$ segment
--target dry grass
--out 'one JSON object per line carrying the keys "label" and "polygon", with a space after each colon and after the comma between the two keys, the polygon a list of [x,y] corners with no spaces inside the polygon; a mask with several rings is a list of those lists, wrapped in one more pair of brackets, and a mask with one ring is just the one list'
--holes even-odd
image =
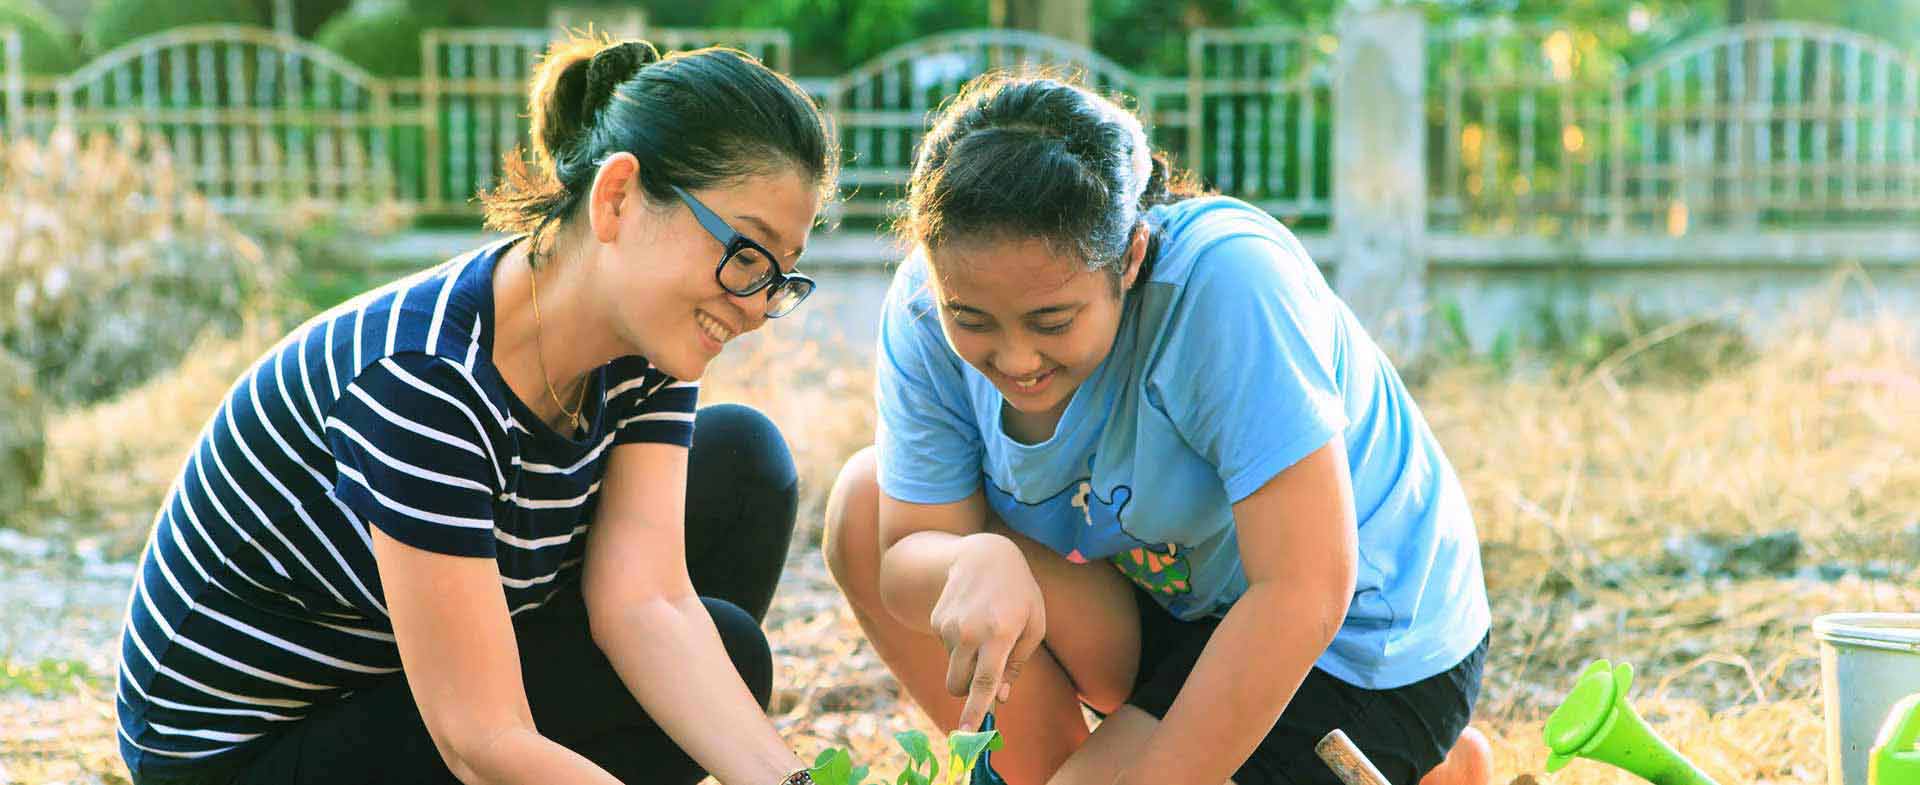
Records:
{"label": "dry grass", "polygon": [[53,417],[47,427],[49,446],[42,485],[36,494],[45,526],[65,525],[71,534],[102,537],[107,555],[127,559],[140,548],[162,497],[177,476],[196,437],[236,379],[278,338],[273,320],[253,319],[236,335],[202,334],[175,369],[149,382],[96,405],[68,410]]}
{"label": "dry grass", "polygon": [[1864,560],[1891,553],[1912,534],[1920,502],[1920,368],[1913,325],[1888,317],[1872,321],[1814,321],[1750,361],[1694,382],[1651,382],[1625,387],[1613,381],[1614,365],[1575,378],[1491,379],[1483,369],[1466,368],[1438,373],[1419,393],[1424,409],[1472,495],[1482,540],[1504,568],[1488,577],[1496,590],[1528,585],[1555,570],[1576,584],[1609,561],[1652,557],[1668,536],[1707,533],[1730,535],[1796,530],[1816,560]]}
{"label": "dry grass", "polygon": [[93,402],[166,370],[179,360],[204,328],[236,329],[248,307],[276,288],[291,259],[280,250],[263,248],[221,215],[185,181],[162,144],[131,129],[115,135],[97,133],[82,139],[63,130],[44,144],[18,138],[0,147],[0,286],[10,307],[0,315],[0,347],[24,358],[38,371],[41,395],[55,403]]}
{"label": "dry grass", "polygon": [[[1920,535],[1920,363],[1915,326],[1890,320],[1812,321],[1748,357],[1698,378],[1665,376],[1644,364],[1651,342],[1633,343],[1587,372],[1540,370],[1504,377],[1474,366],[1438,370],[1415,391],[1471,494],[1481,533],[1497,626],[1478,721],[1495,742],[1498,784],[1526,775],[1561,785],[1621,785],[1637,781],[1605,766],[1582,762],[1547,777],[1539,725],[1583,664],[1596,656],[1631,661],[1642,670],[1633,701],[1657,730],[1722,783],[1817,783],[1826,777],[1812,617],[1828,611],[1920,608],[1920,584],[1912,580]],[[768,627],[779,652],[775,720],[804,754],[832,743],[883,771],[898,770],[892,734],[925,724],[905,702],[828,582],[815,550],[802,544]],[[802,467],[805,526],[817,527],[822,499],[843,459],[872,438],[871,373],[854,350],[804,343],[776,333],[745,340],[709,375],[705,398],[752,402],[780,423]],[[118,487],[129,503],[163,490],[185,445],[230,379],[264,343],[238,342],[116,401],[56,421],[71,451],[55,457],[54,482],[72,496],[93,498]],[[19,782],[119,781],[103,687],[79,695],[21,702],[0,721],[0,762]],[[1791,571],[1710,577],[1662,575],[1660,565],[1674,541],[1705,534],[1735,538],[1796,531],[1804,548]],[[145,425],[138,442],[119,443],[128,423]],[[1671,331],[1667,350],[1688,339],[1685,331]],[[129,517],[115,525],[145,528],[144,518]],[[1822,580],[1821,564],[1847,575]]]}
{"label": "dry grass", "polygon": [[851,347],[841,340],[809,340],[790,337],[804,334],[808,319],[832,319],[818,312],[803,309],[770,328],[738,339],[712,367],[702,382],[702,403],[739,402],[756,406],[779,426],[793,452],[800,475],[802,492],[800,522],[806,541],[817,543],[824,501],[840,468],[853,453],[872,443],[874,433],[873,374],[866,347]]}

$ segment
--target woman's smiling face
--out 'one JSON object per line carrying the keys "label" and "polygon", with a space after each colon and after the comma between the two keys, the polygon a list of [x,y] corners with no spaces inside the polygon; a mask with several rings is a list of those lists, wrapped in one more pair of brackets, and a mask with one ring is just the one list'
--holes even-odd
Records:
{"label": "woman's smiling face", "polygon": [[950,244],[928,250],[943,330],[954,352],[988,378],[1013,408],[1026,415],[1059,415],[1077,389],[1106,358],[1115,340],[1123,308],[1121,292],[1130,288],[1139,266],[1133,254],[1117,292],[1111,271],[1090,271],[1079,257],[1058,253],[1051,244],[1037,237]]}
{"label": "woman's smiling face", "polygon": [[[610,164],[596,220],[618,225],[600,236],[607,247],[605,274],[597,283],[614,330],[630,352],[645,355],[652,364],[678,379],[698,380],[731,338],[759,329],[768,321],[769,294],[765,290],[741,297],[724,290],[715,274],[726,249],[681,200],[650,204],[639,189],[631,154],[620,154]],[[819,186],[797,167],[781,167],[773,171],[691,193],[736,231],[773,251],[781,271],[790,272],[806,244],[819,206]]]}

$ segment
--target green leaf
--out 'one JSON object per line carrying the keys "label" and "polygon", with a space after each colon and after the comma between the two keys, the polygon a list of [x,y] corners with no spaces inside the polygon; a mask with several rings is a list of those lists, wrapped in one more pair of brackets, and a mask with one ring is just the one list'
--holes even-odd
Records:
{"label": "green leaf", "polygon": [[870,772],[870,767],[866,765],[860,765],[852,769],[849,779],[848,785],[864,785],[864,781]]}
{"label": "green leaf", "polygon": [[959,760],[963,768],[970,769],[984,751],[1001,749],[1005,742],[996,729],[984,732],[953,732],[949,738],[949,746],[950,758]]}
{"label": "green leaf", "polygon": [[815,764],[809,771],[816,785],[858,785],[851,778],[852,763],[849,754],[844,750],[837,748],[830,748],[823,751],[816,760]]}
{"label": "green leaf", "polygon": [[1003,746],[1003,742],[997,730],[982,732],[954,732],[949,735],[948,746],[948,782],[963,785],[967,782],[976,763],[982,754],[989,749],[998,749]]}
{"label": "green leaf", "polygon": [[917,730],[913,730],[895,734],[895,739],[908,755],[911,762],[917,764],[921,764],[932,761],[934,757],[929,740],[925,734]]}
{"label": "green leaf", "polygon": [[939,761],[932,749],[929,739],[924,733],[916,730],[897,733],[895,739],[909,756],[909,766],[900,776],[897,785],[931,785],[939,774],[940,768]]}

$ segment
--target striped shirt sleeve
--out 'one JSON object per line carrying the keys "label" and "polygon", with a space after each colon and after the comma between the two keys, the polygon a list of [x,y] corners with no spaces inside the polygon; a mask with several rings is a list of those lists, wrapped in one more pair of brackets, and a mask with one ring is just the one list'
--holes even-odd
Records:
{"label": "striped shirt sleeve", "polygon": [[692,438],[699,389],[698,382],[678,380],[651,366],[643,357],[630,356],[617,359],[611,364],[607,410],[618,415],[615,444],[646,442],[690,446]]}
{"label": "striped shirt sleeve", "polygon": [[337,465],[333,494],[358,516],[403,543],[429,551],[460,556],[492,557],[495,552],[493,501],[504,485],[497,451],[507,444],[476,381],[457,364],[425,354],[405,353],[382,359],[361,372],[343,392],[325,420],[326,441]]}

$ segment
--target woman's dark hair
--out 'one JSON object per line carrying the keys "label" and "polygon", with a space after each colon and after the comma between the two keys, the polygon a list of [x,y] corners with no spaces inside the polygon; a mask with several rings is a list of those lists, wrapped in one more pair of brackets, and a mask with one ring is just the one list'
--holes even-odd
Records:
{"label": "woman's dark hair", "polygon": [[972,80],[940,113],[920,147],[908,191],[906,213],[895,227],[910,244],[936,247],[956,239],[1040,238],[1059,252],[1080,256],[1091,270],[1107,270],[1118,281],[1129,238],[1147,208],[1200,195],[1200,189],[1190,176],[1174,171],[1163,154],[1153,153],[1138,119],[1119,104],[1069,80],[1048,76],[993,73]]}
{"label": "woman's dark hair", "polygon": [[800,167],[825,199],[835,186],[839,158],[828,123],[800,86],[740,51],[717,47],[662,55],[644,41],[613,43],[601,37],[574,35],[553,43],[543,57],[530,86],[531,156],[519,149],[506,157],[501,184],[481,197],[489,228],[536,235],[553,222],[564,222],[585,199],[600,165],[608,155],[628,151],[639,159],[639,183],[651,201],[674,201],[673,185],[692,190],[778,170],[782,166]]}

